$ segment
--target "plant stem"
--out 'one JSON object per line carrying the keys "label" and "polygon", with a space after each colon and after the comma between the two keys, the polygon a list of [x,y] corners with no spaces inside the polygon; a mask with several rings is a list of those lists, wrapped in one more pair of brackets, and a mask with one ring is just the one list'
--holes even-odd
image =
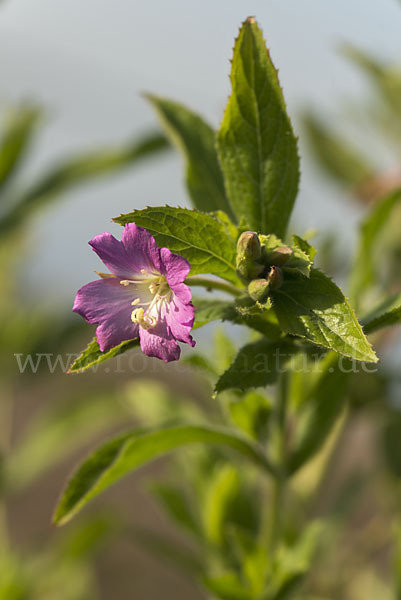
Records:
{"label": "plant stem", "polygon": [[234,296],[239,296],[243,294],[244,290],[235,287],[234,285],[220,281],[205,277],[193,276],[186,278],[185,283],[191,286],[199,286],[204,287],[209,290],[215,289],[226,292]]}

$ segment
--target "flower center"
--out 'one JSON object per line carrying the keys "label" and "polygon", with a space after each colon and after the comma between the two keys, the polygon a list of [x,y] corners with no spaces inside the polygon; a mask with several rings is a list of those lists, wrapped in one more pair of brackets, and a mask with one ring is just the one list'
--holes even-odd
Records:
{"label": "flower center", "polygon": [[[154,273],[149,274],[143,268],[141,272],[144,277],[139,279],[121,280],[120,284],[126,286],[131,284],[136,285],[136,291],[140,293],[142,291],[141,297],[136,297],[131,304],[138,307],[133,310],[131,314],[131,319],[133,323],[137,323],[141,327],[145,329],[154,328],[160,320],[162,304],[168,301],[172,293],[164,275],[157,275]],[[147,302],[142,301],[143,297],[149,297],[149,292],[153,298]]]}

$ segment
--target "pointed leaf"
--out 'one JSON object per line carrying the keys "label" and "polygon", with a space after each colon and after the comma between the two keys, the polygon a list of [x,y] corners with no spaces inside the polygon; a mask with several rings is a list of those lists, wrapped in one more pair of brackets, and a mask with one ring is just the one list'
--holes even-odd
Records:
{"label": "pointed leaf", "polygon": [[219,276],[233,283],[239,283],[235,268],[236,254],[236,241],[231,236],[225,223],[213,215],[190,209],[166,207],[151,207],[141,210],[135,210],[130,213],[118,217],[113,220],[122,225],[133,222],[149,231],[155,238],[160,247],[166,247],[186,258],[191,266],[191,275],[202,273],[208,273]]}
{"label": "pointed leaf", "polygon": [[225,180],[227,194],[238,220],[243,217],[251,230],[267,233],[272,232],[280,236],[284,235],[293,207],[298,188],[299,174],[299,161],[297,151],[297,145],[286,109],[276,70],[266,48],[262,33],[253,18],[249,18],[242,26],[234,48],[231,75],[232,91],[217,138],[218,153]]}
{"label": "pointed leaf", "polygon": [[84,462],[69,482],[55,512],[54,521],[59,524],[65,524],[92,499],[112,485],[123,476],[149,462],[173,450],[185,445],[197,443],[220,445],[234,449],[252,463],[266,471],[272,472],[272,467],[261,450],[256,446],[236,433],[224,428],[189,425],[184,425],[150,431],[138,430],[132,431],[105,444]]}
{"label": "pointed leaf", "polygon": [[265,386],[274,383],[277,379],[280,372],[298,350],[296,346],[290,341],[284,340],[273,342],[266,340],[262,340],[257,342],[249,344],[240,349],[233,362],[230,366],[221,376],[217,382],[214,390],[219,393],[229,389],[236,388],[243,390],[256,387]]}
{"label": "pointed leaf", "polygon": [[372,333],[382,328],[401,323],[401,294],[395,294],[385,301],[370,314],[361,321],[366,334]]}
{"label": "pointed leaf", "polygon": [[302,337],[319,346],[333,350],[343,355],[360,361],[377,362],[377,358],[362,330],[350,305],[340,290],[331,279],[316,269],[312,269],[310,278],[298,277],[285,279],[283,286],[272,294],[273,306],[282,329],[289,334]]}
{"label": "pointed leaf", "polygon": [[190,197],[195,208],[205,211],[223,210],[233,217],[230,205],[226,198],[222,173],[218,161],[215,146],[215,132],[202,118],[183,105],[173,101],[151,95],[146,95],[158,113],[161,123],[172,143],[176,145],[183,155],[186,163],[186,182]]}
{"label": "pointed leaf", "polygon": [[101,351],[95,337],[89,344],[88,346],[74,362],[67,373],[71,374],[75,374],[84,372],[109,359],[126,352],[131,349],[139,346],[139,338],[122,342],[122,343],[106,352],[101,352]]}

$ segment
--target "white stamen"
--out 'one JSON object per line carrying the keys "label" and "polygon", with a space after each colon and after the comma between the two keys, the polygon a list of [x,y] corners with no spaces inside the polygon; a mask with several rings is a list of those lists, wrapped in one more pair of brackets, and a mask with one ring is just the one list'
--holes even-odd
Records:
{"label": "white stamen", "polygon": [[135,306],[139,304],[140,303],[140,299],[139,297],[135,299],[134,299],[131,304],[133,306]]}

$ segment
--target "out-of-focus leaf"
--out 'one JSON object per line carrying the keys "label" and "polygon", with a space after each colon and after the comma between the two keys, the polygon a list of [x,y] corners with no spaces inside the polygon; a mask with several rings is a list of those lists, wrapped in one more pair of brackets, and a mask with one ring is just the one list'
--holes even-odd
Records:
{"label": "out-of-focus leaf", "polygon": [[106,352],[101,352],[101,351],[95,337],[93,339],[82,353],[74,362],[67,373],[74,374],[81,373],[97,366],[101,363],[105,361],[128,351],[139,346],[139,338],[132,340],[125,341]]}
{"label": "out-of-focus leaf", "polygon": [[341,291],[332,280],[317,269],[312,269],[309,279],[302,277],[284,280],[284,285],[272,294],[273,306],[280,325],[286,333],[302,337],[319,346],[336,351],[340,354],[360,361],[377,362],[377,357],[362,330],[351,307]]}
{"label": "out-of-focus leaf", "polygon": [[[359,244],[351,274],[350,286],[351,290],[351,299],[354,304],[360,304],[361,299],[361,295],[375,283],[377,264],[377,258],[375,255],[376,244],[379,236],[388,224],[394,209],[399,203],[401,199],[401,190],[398,190],[379,201],[368,214],[361,227],[360,234]],[[379,261],[383,261],[382,255]]]}
{"label": "out-of-focus leaf", "polygon": [[112,219],[121,225],[133,222],[149,231],[155,238],[160,247],[166,247],[186,258],[191,266],[191,275],[202,273],[208,273],[219,276],[233,283],[239,283],[235,265],[236,259],[236,240],[232,238],[226,224],[215,215],[193,210],[164,206],[166,207],[150,207],[140,210],[135,210],[128,214]]}
{"label": "out-of-focus leaf", "polygon": [[114,423],[122,420],[124,412],[118,405],[118,399],[109,393],[105,395],[101,394],[91,397],[85,396],[74,402],[70,400],[61,407],[40,415],[29,425],[25,433],[17,445],[10,454],[5,465],[6,473],[6,482],[12,491],[16,491],[27,485],[46,472],[60,461],[71,455],[75,451],[100,432],[105,431]]}
{"label": "out-of-focus leaf", "polygon": [[341,415],[347,400],[346,393],[346,385],[350,370],[350,361],[341,359],[334,353],[329,353],[320,363],[318,372],[322,371],[308,394],[307,402],[303,405],[303,414],[296,428],[292,451],[288,467],[290,472],[293,473],[309,460],[323,445]]}
{"label": "out-of-focus leaf", "polygon": [[237,399],[233,399],[229,404],[228,408],[231,418],[236,425],[254,439],[258,441],[266,438],[267,427],[271,413],[272,407],[271,401],[265,396],[256,392],[252,391]]}
{"label": "out-of-focus leaf", "polygon": [[290,341],[284,340],[273,342],[266,340],[262,340],[247,345],[240,349],[234,360],[230,366],[221,376],[217,382],[215,388],[216,393],[235,388],[243,390],[251,388],[265,386],[274,383],[277,379],[280,371],[291,359],[299,349]]}
{"label": "out-of-focus leaf", "polygon": [[126,434],[105,444],[84,462],[70,481],[56,509],[54,520],[56,524],[65,524],[91,500],[126,474],[155,459],[184,445],[198,443],[217,445],[230,447],[267,472],[272,473],[272,468],[264,454],[259,448],[230,430],[222,428],[192,425],[183,425],[150,431],[136,430]]}
{"label": "out-of-focus leaf", "polygon": [[236,573],[232,572],[215,577],[207,577],[203,579],[203,583],[208,590],[216,596],[214,597],[224,600],[255,600],[251,590],[247,587],[244,584]]}
{"label": "out-of-focus leaf", "polygon": [[186,182],[190,197],[195,208],[206,212],[218,210],[223,210],[233,218],[232,211],[225,194],[224,182],[215,147],[215,132],[200,116],[181,104],[151,95],[147,95],[159,116],[167,135],[182,153],[186,164]]}
{"label": "out-of-focus leaf", "polygon": [[139,544],[141,549],[145,549],[160,559],[167,564],[186,573],[199,577],[204,571],[204,566],[202,558],[194,549],[188,547],[180,544],[176,541],[168,538],[158,533],[134,527],[133,530],[133,538],[135,542]]}
{"label": "out-of-focus leaf", "polygon": [[388,66],[378,61],[366,52],[348,44],[343,46],[343,51],[345,55],[364,71],[364,72],[371,80],[380,96],[392,112],[394,118],[401,120],[401,72],[399,68],[394,66]]}
{"label": "out-of-focus leaf", "polygon": [[225,464],[226,465],[216,467],[208,482],[202,509],[204,530],[206,538],[212,543],[218,545],[222,545],[225,538],[225,529],[227,526],[227,515],[229,511],[230,505],[238,495],[240,483],[237,470],[233,466]]}
{"label": "out-of-focus leaf", "polygon": [[13,110],[9,114],[3,131],[0,135],[0,192],[17,170],[25,156],[29,147],[32,137],[40,115],[40,111],[36,107],[25,105]]}
{"label": "out-of-focus leaf", "polygon": [[284,235],[293,207],[298,188],[299,174],[299,160],[297,152],[297,144],[287,112],[276,70],[270,58],[261,31],[253,18],[248,18],[243,24],[235,43],[231,74],[232,91],[217,138],[218,154],[223,172],[228,198],[239,221],[243,218],[251,230],[266,233],[272,232],[280,236]]}
{"label": "out-of-focus leaf", "polygon": [[303,123],[315,161],[325,170],[327,174],[344,184],[353,186],[361,183],[374,174],[375,168],[365,156],[347,140],[343,138],[329,126],[324,123],[312,113],[306,113],[303,117]]}
{"label": "out-of-focus leaf", "polygon": [[146,158],[154,155],[169,147],[165,137],[160,134],[151,134],[120,149],[95,151],[69,160],[65,160],[44,175],[25,192],[20,196],[13,199],[13,206],[0,221],[0,235],[7,233],[22,224],[29,215],[34,211],[48,203],[55,197],[77,185],[101,176],[109,175],[123,168],[127,168]]}
{"label": "out-of-focus leaf", "polygon": [[395,294],[383,302],[371,313],[364,318],[361,322],[366,334],[372,333],[380,329],[401,323],[401,294]]}
{"label": "out-of-focus leaf", "polygon": [[151,486],[152,494],[162,506],[165,512],[170,519],[174,521],[177,525],[198,538],[200,531],[199,525],[193,513],[193,508],[190,503],[184,492],[176,486],[165,483],[156,483]]}

